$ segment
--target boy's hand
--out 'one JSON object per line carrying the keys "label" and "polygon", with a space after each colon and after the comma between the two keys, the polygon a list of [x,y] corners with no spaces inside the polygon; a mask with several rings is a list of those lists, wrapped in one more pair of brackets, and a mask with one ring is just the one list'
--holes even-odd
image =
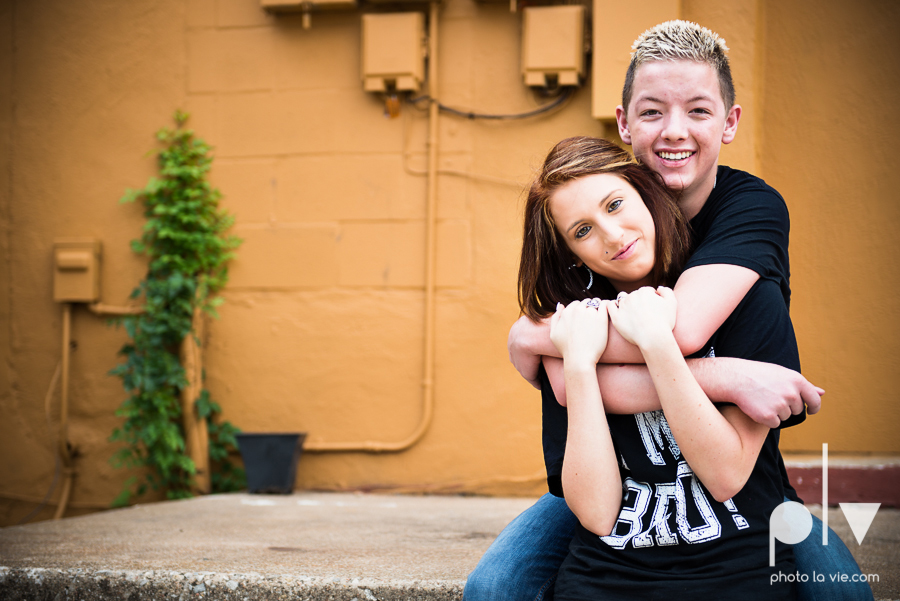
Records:
{"label": "boy's hand", "polygon": [[537,348],[543,343],[549,343],[549,320],[545,319],[536,323],[524,315],[515,322],[510,330],[508,338],[508,348],[510,360],[518,372],[535,388],[540,389],[540,383],[538,373],[542,355],[547,353],[537,352]]}
{"label": "boy's hand", "polygon": [[805,406],[808,414],[815,414],[821,409],[821,397],[825,391],[809,382],[804,376],[790,369],[773,364],[750,361],[742,361],[732,377],[728,378],[729,397],[743,412],[756,422],[775,429],[793,414],[800,414]]}
{"label": "boy's hand", "polygon": [[566,366],[594,370],[606,346],[608,337],[608,318],[607,307],[610,302],[591,299],[584,301],[574,301],[564,308],[560,304],[550,321],[550,336],[552,341],[562,355]]}
{"label": "boy's hand", "polygon": [[629,342],[643,348],[666,337],[671,337],[676,319],[677,302],[672,290],[662,286],[656,289],[644,287],[629,294],[620,293],[615,303],[610,303],[609,312],[610,319],[619,334]]}

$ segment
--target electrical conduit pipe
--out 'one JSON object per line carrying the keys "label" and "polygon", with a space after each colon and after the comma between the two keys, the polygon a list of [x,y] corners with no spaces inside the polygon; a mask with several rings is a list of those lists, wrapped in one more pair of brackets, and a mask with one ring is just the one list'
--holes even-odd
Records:
{"label": "electrical conduit pipe", "polygon": [[350,443],[311,441],[304,444],[304,450],[310,452],[397,452],[406,450],[416,444],[426,432],[432,422],[434,399],[434,373],[436,302],[436,210],[439,140],[438,61],[438,22],[439,2],[431,2],[429,12],[428,47],[428,87],[430,100],[429,115],[426,226],[425,305],[425,337],[424,341],[422,414],[415,430],[405,439],[395,442],[366,441]]}

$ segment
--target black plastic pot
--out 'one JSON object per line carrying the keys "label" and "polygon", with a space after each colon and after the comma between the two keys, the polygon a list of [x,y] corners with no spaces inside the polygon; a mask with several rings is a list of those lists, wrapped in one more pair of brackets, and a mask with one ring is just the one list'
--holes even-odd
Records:
{"label": "black plastic pot", "polygon": [[244,465],[249,493],[262,494],[291,494],[296,477],[296,469],[307,433],[239,433],[236,437]]}

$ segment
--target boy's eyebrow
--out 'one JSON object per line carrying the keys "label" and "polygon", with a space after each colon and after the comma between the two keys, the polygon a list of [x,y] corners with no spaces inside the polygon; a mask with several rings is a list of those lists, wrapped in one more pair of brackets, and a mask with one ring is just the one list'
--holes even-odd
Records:
{"label": "boy's eyebrow", "polygon": [[[715,99],[707,94],[701,94],[687,100],[687,103],[690,103],[700,101],[711,101]],[[665,102],[662,100],[652,96],[638,96],[634,102],[637,103],[642,101],[646,101],[658,103],[662,104]]]}
{"label": "boy's eyebrow", "polygon": [[[598,204],[602,204],[611,196],[621,191],[616,189],[611,191],[606,195],[602,198]],[[568,233],[579,224],[583,220],[579,219],[566,229],[566,233]]]}

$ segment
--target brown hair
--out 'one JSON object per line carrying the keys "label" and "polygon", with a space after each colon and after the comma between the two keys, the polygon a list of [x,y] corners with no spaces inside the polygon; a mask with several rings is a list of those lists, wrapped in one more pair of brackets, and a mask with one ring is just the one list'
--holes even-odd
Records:
{"label": "brown hair", "polygon": [[634,79],[638,68],[647,62],[685,60],[709,64],[715,71],[718,78],[721,95],[727,112],[735,103],[736,95],[727,54],[728,48],[722,38],[710,30],[692,22],[680,20],[675,20],[662,23],[646,31],[634,42],[632,56],[626,75],[622,96],[623,109],[627,113],[632,96]]}
{"label": "brown hair", "polygon": [[690,243],[689,226],[671,194],[657,174],[633,158],[625,150],[606,140],[588,137],[572,137],[559,142],[546,157],[540,172],[532,183],[526,199],[523,242],[518,277],[518,298],[521,311],[535,321],[554,312],[558,303],[566,303],[594,296],[611,299],[615,297],[616,291],[607,279],[596,274],[591,290],[587,290],[587,270],[573,267],[576,258],[555,226],[549,207],[552,194],[567,182],[584,176],[603,173],[618,175],[634,187],[642,198],[652,217],[656,230],[655,262],[652,273],[654,285],[673,285],[688,255]]}

